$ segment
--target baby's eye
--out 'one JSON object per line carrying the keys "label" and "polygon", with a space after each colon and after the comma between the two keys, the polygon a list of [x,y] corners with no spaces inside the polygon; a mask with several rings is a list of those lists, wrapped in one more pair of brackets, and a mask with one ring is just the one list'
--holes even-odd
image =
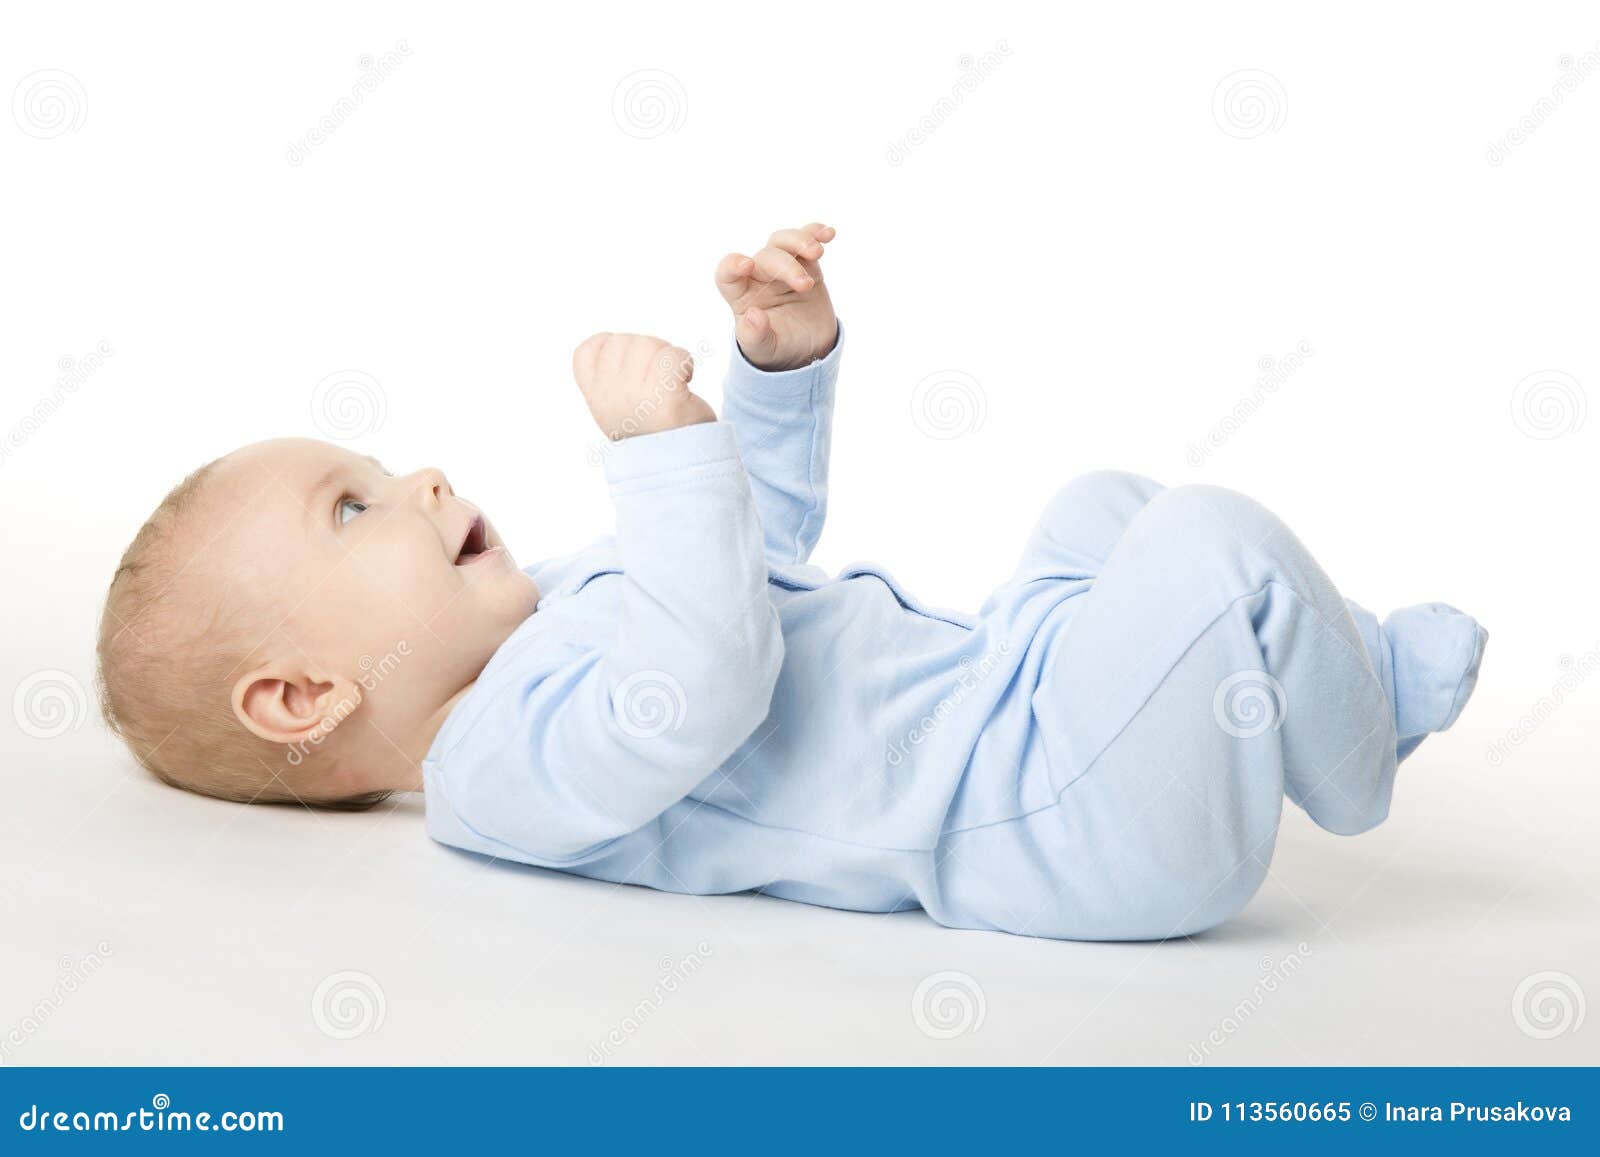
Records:
{"label": "baby's eye", "polygon": [[368,504],[351,498],[345,498],[340,501],[337,513],[338,522],[342,525],[369,508]]}

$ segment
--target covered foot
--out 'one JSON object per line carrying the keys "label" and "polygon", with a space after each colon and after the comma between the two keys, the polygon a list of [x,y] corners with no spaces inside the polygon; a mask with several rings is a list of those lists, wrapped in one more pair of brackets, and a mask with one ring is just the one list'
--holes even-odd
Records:
{"label": "covered foot", "polygon": [[1391,655],[1399,757],[1408,756],[1427,734],[1447,729],[1456,721],[1475,687],[1488,633],[1473,618],[1444,603],[1428,603],[1402,609],[1391,614],[1381,625]]}

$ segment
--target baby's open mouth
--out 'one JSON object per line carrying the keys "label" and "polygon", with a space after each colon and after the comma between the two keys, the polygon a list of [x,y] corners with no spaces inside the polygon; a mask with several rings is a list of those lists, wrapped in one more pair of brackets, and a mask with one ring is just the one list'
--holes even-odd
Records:
{"label": "baby's open mouth", "polygon": [[476,561],[491,550],[487,545],[485,524],[482,516],[475,516],[469,527],[455,559],[454,566],[464,566]]}

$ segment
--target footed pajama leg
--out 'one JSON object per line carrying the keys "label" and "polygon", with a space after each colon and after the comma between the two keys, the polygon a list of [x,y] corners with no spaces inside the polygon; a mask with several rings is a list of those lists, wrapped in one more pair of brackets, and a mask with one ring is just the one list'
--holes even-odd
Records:
{"label": "footed pajama leg", "polygon": [[1058,798],[1056,805],[998,825],[949,834],[941,851],[985,868],[948,880],[951,909],[971,908],[975,923],[1044,935],[1092,939],[1159,938],[1208,929],[1240,910],[1266,876],[1285,793],[1325,829],[1349,835],[1381,823],[1388,810],[1402,734],[1448,724],[1458,712],[1481,649],[1481,631],[1468,618],[1439,610],[1403,612],[1384,625],[1343,599],[1306,549],[1275,516],[1246,497],[1213,487],[1167,489],[1124,475],[1093,475],[1058,496],[1025,555],[1017,577],[1093,577],[1032,699]]}

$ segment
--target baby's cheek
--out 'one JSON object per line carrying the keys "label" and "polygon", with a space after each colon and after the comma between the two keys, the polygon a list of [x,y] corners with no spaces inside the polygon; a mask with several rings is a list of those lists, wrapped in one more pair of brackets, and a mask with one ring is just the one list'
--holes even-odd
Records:
{"label": "baby's cheek", "polygon": [[359,633],[363,654],[375,648],[381,651],[390,648],[403,641],[414,642],[428,632],[423,625],[432,612],[427,610],[416,594],[380,579],[380,586],[368,591],[361,607],[353,612],[352,634]]}
{"label": "baby's cheek", "polygon": [[452,576],[446,575],[429,574],[414,576],[410,588],[410,603],[423,620],[432,625],[447,621],[457,607],[467,601],[468,592],[464,592],[458,582],[448,581]]}
{"label": "baby's cheek", "polygon": [[410,541],[366,543],[366,549],[358,551],[360,567],[375,590],[388,593],[400,601],[415,622],[417,615],[425,620],[441,612],[459,588],[452,569],[439,552],[436,542],[425,544],[433,549],[423,549]]}

